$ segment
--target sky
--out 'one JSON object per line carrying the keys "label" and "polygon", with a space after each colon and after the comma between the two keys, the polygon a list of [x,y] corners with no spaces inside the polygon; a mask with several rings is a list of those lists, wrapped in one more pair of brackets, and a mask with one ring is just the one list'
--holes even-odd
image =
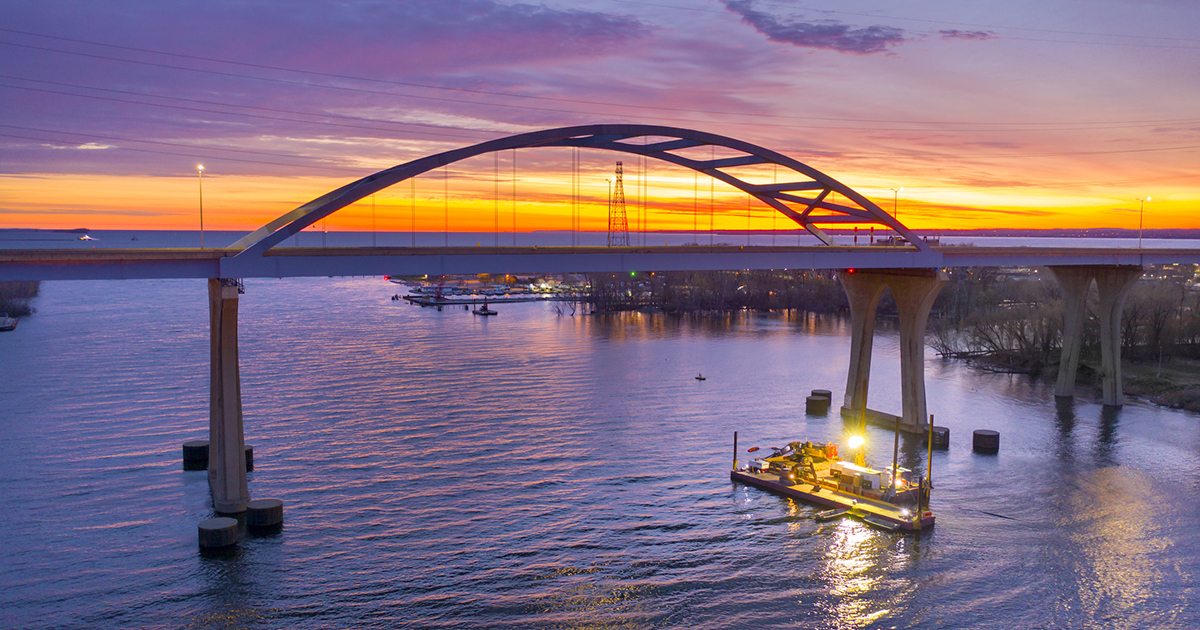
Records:
{"label": "sky", "polygon": [[[957,1],[681,0],[518,3],[498,0],[254,1],[39,0],[0,2],[0,228],[195,229],[202,203],[206,230],[251,230],[334,188],[382,169],[436,153],[527,131],[596,123],[636,123],[675,126],[725,135],[786,154],[848,185],[919,231],[956,228],[1200,228],[1200,3],[1183,0],[1051,0]],[[705,207],[720,229],[781,229],[795,226],[738,191],[690,170],[604,151],[581,151],[577,168],[570,148],[483,155],[399,184],[328,218],[325,229],[431,230],[489,231],[518,217],[518,230],[569,229],[577,207],[585,229],[603,229],[615,160],[622,159],[631,227],[688,228]],[[757,182],[779,175],[759,168]]]}

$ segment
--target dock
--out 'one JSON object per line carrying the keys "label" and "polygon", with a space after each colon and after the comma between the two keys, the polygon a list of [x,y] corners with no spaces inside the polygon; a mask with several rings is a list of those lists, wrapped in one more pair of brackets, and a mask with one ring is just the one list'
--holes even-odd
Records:
{"label": "dock", "polygon": [[412,304],[424,307],[435,306],[471,306],[486,303],[490,305],[495,304],[536,302],[553,301],[583,301],[583,296],[572,294],[546,294],[491,296],[481,297],[452,297],[429,295],[408,294],[399,298]]}

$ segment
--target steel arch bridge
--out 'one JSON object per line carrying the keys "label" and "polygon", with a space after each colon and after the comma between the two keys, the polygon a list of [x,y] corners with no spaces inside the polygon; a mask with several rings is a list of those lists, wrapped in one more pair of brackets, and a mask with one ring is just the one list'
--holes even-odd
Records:
{"label": "steel arch bridge", "polygon": [[[675,127],[631,124],[598,124],[542,130],[498,139],[421,158],[380,171],[325,194],[283,215],[234,243],[229,249],[241,250],[235,257],[242,262],[260,256],[280,242],[345,207],[386,188],[429,171],[480,155],[512,149],[550,147],[573,147],[609,150],[653,158],[704,173],[751,195],[803,227],[827,245],[835,245],[833,238],[818,226],[826,224],[879,224],[892,229],[923,253],[932,252],[931,248],[892,216],[854,190],[812,167],[772,150],[726,136]],[[786,183],[751,184],[723,170],[737,167],[767,164],[777,165],[791,172]],[[692,159],[675,152],[702,146],[712,146],[735,150],[741,155],[707,160]],[[827,198],[835,192],[857,205],[853,206],[831,203]],[[628,141],[638,138],[667,139],[645,144],[635,144]]]}

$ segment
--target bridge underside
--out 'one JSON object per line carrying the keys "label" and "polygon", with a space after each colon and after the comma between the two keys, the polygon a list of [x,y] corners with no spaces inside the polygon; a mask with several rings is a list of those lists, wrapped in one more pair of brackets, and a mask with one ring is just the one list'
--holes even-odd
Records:
{"label": "bridge underside", "polygon": [[1142,250],[1123,248],[993,248],[941,246],[928,253],[902,247],[813,246],[809,247],[667,246],[661,247],[528,247],[390,248],[275,248],[232,274],[225,264],[237,254],[236,250],[173,249],[169,250],[0,250],[0,281],[195,278],[314,277],[323,276],[571,273],[697,270],[780,269],[908,269],[991,266],[1018,267],[1043,266],[1140,266],[1158,264],[1200,264],[1200,250],[1168,249]]}

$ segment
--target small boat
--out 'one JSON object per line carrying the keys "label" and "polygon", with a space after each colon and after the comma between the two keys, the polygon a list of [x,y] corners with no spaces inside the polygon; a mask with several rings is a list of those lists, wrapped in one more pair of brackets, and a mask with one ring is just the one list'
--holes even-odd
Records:
{"label": "small boat", "polygon": [[[841,459],[837,445],[831,443],[819,444],[807,441],[790,443],[782,448],[773,448],[773,455],[754,459],[747,465],[739,467],[736,462],[730,474],[731,480],[781,495],[803,500],[829,508],[815,514],[815,519],[824,523],[844,517],[856,518],[874,527],[889,531],[913,531],[933,527],[936,518],[928,506],[932,485],[928,479],[915,476],[911,471],[893,464],[882,469],[869,468],[859,457],[857,461]],[[851,438],[851,445],[862,442]]]}
{"label": "small boat", "polygon": [[816,520],[822,522],[826,522],[838,519],[849,514],[852,510],[848,509],[834,508],[833,509],[825,510],[817,513],[815,517]]}
{"label": "small boat", "polygon": [[18,321],[16,318],[9,317],[7,313],[0,313],[0,331],[11,331],[15,329]]}
{"label": "small boat", "polygon": [[702,374],[698,374],[695,378],[696,380],[700,381],[704,381],[707,379]]}
{"label": "small boat", "polygon": [[486,299],[480,308],[472,310],[475,315],[485,316],[494,316],[498,314],[498,312],[489,308]]}

